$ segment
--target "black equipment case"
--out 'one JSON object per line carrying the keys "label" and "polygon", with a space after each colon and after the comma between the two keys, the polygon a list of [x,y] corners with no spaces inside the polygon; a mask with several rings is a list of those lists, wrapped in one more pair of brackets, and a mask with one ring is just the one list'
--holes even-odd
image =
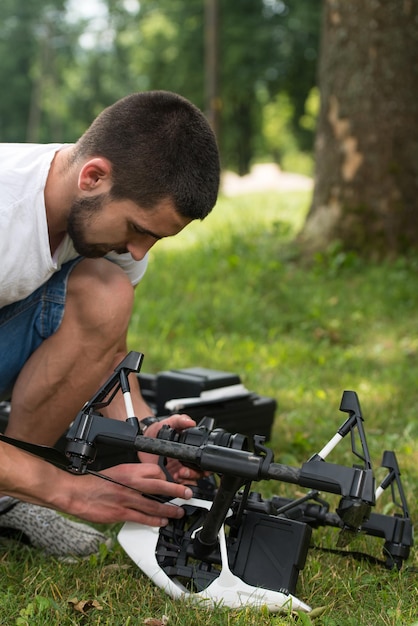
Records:
{"label": "black equipment case", "polygon": [[255,434],[265,436],[267,440],[271,438],[271,431],[277,404],[274,399],[260,396],[247,390],[241,383],[240,377],[236,374],[199,367],[176,369],[161,372],[156,375],[142,374],[138,375],[143,397],[153,409],[158,417],[175,413],[186,413],[198,422],[203,417],[211,417],[215,419],[215,428],[222,428],[231,433],[239,433],[250,436]]}

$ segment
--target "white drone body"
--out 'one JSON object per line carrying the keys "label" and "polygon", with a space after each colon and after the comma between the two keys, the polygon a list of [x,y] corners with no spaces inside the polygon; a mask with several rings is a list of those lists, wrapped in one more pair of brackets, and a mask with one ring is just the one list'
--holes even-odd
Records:
{"label": "white drone body", "polygon": [[[266,607],[270,612],[287,611],[297,611],[310,612],[311,608],[293,595],[277,591],[251,586],[232,573],[229,567],[224,525],[223,524],[218,535],[221,558],[221,570],[219,576],[203,590],[195,593],[190,591],[178,580],[170,578],[159,565],[156,554],[159,535],[159,528],[126,522],[118,534],[118,541],[129,556],[136,564],[157,586],[174,599],[188,599],[203,606],[212,608],[222,606],[226,606],[230,608],[241,608],[248,607],[257,608]],[[195,497],[189,500],[177,499],[170,501],[177,506],[190,505],[203,509],[210,509],[212,503]]]}

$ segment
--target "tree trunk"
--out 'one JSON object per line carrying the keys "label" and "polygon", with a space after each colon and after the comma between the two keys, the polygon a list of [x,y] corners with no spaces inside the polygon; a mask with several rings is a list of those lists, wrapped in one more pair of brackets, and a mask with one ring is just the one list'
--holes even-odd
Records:
{"label": "tree trunk", "polygon": [[312,204],[299,240],[308,252],[324,250],[333,242],[340,241],[344,249],[357,251],[365,256],[379,258],[398,255],[411,249],[418,249],[418,1],[412,0],[325,0],[324,7],[319,81],[321,93],[321,107],[316,140],[316,176]]}

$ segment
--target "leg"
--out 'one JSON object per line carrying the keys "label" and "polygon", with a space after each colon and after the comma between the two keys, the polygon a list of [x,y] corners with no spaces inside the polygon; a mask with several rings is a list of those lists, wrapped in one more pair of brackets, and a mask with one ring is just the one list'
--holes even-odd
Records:
{"label": "leg", "polygon": [[66,429],[82,406],[95,392],[122,357],[133,301],[133,289],[127,277],[119,267],[104,259],[83,259],[73,270],[68,280],[67,297],[62,322],[57,331],[42,343],[25,364],[13,388],[10,419],[7,434],[12,437],[52,446]]}

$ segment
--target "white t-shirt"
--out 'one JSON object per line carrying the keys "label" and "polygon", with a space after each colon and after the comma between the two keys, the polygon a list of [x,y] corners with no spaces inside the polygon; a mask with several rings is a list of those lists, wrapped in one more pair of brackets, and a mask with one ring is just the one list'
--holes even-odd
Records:
{"label": "white t-shirt", "polygon": [[[0,308],[6,305],[23,299],[48,280],[66,262],[79,256],[73,246],[71,239],[66,235],[52,258],[50,250],[44,198],[44,189],[51,163],[56,152],[64,146],[60,144],[0,144]],[[105,257],[121,266],[134,285],[140,281],[146,270],[148,257],[136,262],[129,253],[121,255],[110,253]]]}

